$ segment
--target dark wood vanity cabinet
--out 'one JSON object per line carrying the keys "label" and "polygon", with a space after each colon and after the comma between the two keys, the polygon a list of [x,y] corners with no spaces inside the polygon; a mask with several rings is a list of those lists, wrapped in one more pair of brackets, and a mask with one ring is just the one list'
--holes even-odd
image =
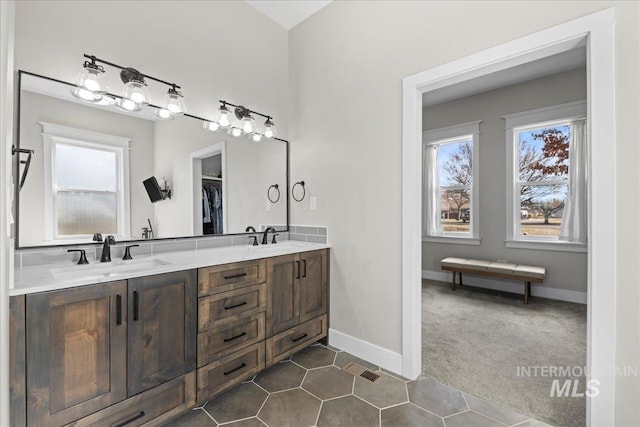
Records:
{"label": "dark wood vanity cabinet", "polygon": [[318,250],[297,254],[274,257],[267,260],[268,295],[267,306],[267,335],[271,336],[326,313],[327,309],[327,250]]}
{"label": "dark wood vanity cabinet", "polygon": [[134,395],[194,370],[196,362],[196,270],[192,270],[130,279],[128,283],[128,373],[127,380],[129,397]]}
{"label": "dark wood vanity cabinet", "polygon": [[217,396],[278,361],[327,336],[328,249],[131,279],[12,297],[11,302],[11,427],[38,426],[158,426],[196,405]]}
{"label": "dark wood vanity cabinet", "polygon": [[[196,270],[190,270],[101,284],[85,286],[57,291],[26,295],[26,425],[34,426],[93,425],[103,416],[118,421],[132,420],[127,426],[148,421],[171,410],[181,411],[195,404],[196,325]],[[159,395],[155,387],[173,380],[176,385]],[[134,403],[139,406],[143,403],[151,408],[131,414],[130,407]],[[114,412],[114,405],[120,402],[121,411]]]}
{"label": "dark wood vanity cabinet", "polygon": [[266,366],[270,366],[312,343],[327,336],[328,266],[328,250],[324,249],[270,258],[267,261],[267,319]]}
{"label": "dark wood vanity cabinet", "polygon": [[126,384],[127,364],[127,323],[125,310],[127,303],[127,281],[120,281],[71,289],[27,295],[26,300],[26,369],[27,423],[31,426],[60,426],[98,411],[127,398]]}

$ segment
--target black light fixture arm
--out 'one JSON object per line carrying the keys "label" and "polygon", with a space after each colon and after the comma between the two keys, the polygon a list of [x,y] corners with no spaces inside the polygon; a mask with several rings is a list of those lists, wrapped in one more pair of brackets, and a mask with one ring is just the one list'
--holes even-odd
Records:
{"label": "black light fixture arm", "polygon": [[91,60],[93,65],[97,62],[102,63],[121,70],[133,71],[139,75],[140,77],[145,78],[170,86],[174,89],[180,89],[181,87],[175,83],[171,83],[166,81],[140,72],[136,70],[129,67],[124,67],[120,65],[104,60],[93,55],[84,54],[84,57]]}
{"label": "black light fixture arm", "polygon": [[220,103],[224,106],[230,106],[239,109],[240,113],[239,114],[243,115],[252,114],[260,116],[270,120],[274,118],[273,117],[253,110],[247,108],[241,105],[237,105],[224,100],[219,100]]}

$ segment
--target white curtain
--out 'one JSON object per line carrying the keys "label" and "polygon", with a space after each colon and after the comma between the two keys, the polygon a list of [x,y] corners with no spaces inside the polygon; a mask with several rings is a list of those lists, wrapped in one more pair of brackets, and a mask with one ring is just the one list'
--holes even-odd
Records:
{"label": "white curtain", "polygon": [[424,198],[423,221],[423,235],[431,236],[441,234],[440,219],[439,175],[438,173],[438,145],[424,145],[423,154],[423,190]]}
{"label": "white curtain", "polygon": [[559,238],[568,242],[587,243],[587,128],[585,120],[578,120],[573,122],[571,127],[572,139],[570,143],[569,152],[570,163],[569,170],[569,186],[568,191]]}

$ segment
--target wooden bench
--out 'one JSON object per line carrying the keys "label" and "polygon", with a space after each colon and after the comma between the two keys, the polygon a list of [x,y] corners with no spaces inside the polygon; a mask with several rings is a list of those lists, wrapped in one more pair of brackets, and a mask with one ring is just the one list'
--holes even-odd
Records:
{"label": "wooden bench", "polygon": [[504,262],[462,258],[448,257],[441,260],[441,269],[447,271],[453,271],[452,284],[452,288],[455,292],[456,280],[456,273],[458,273],[460,278],[460,284],[462,287],[462,273],[490,276],[504,279],[521,280],[525,282],[524,297],[524,303],[527,304],[531,291],[531,283],[543,283],[546,271],[544,267],[541,267]]}

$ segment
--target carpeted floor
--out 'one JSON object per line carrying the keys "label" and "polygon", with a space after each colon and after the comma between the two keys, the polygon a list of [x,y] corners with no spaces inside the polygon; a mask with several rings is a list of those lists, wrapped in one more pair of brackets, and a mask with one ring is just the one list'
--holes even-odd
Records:
{"label": "carpeted floor", "polygon": [[[423,322],[423,375],[555,426],[581,427],[585,425],[585,397],[550,397],[552,384],[557,379],[561,387],[567,379],[579,379],[578,392],[584,392],[585,380],[584,375],[567,377],[539,368],[536,376],[535,367],[576,367],[572,375],[584,370],[586,363],[586,305],[563,302],[533,297],[526,306],[519,295],[467,287],[452,292],[448,283],[423,280],[422,290]],[[529,377],[520,367],[529,367]]]}

